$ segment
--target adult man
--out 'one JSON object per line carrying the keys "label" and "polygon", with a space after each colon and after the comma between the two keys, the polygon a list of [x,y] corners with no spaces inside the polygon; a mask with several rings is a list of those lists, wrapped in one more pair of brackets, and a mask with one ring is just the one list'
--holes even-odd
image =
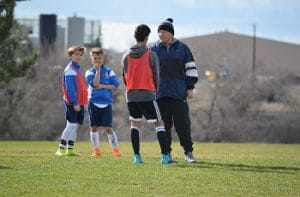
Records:
{"label": "adult man", "polygon": [[167,146],[168,152],[171,158],[171,145],[172,141],[171,130],[173,123],[179,138],[181,146],[183,147],[186,161],[190,163],[196,162],[193,155],[193,143],[191,137],[191,129],[190,131],[191,122],[189,116],[189,110],[187,100],[193,97],[194,84],[198,81],[198,74],[192,53],[191,52],[187,45],[174,38],[174,34],[173,19],[168,18],[159,25],[158,29],[159,41],[152,43],[149,47],[152,51],[156,52],[159,57],[160,63],[160,82],[157,95],[157,101],[162,114],[162,118],[165,124],[167,139]]}

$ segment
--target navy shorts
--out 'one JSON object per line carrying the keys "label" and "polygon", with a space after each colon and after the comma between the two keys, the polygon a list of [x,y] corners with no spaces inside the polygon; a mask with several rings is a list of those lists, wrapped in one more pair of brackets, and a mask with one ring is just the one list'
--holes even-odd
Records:
{"label": "navy shorts", "polygon": [[94,105],[93,103],[89,102],[88,108],[89,116],[89,122],[90,126],[95,126],[100,127],[98,126],[105,127],[112,127],[112,107],[110,104],[106,107],[104,108],[100,108]]}
{"label": "navy shorts", "polygon": [[129,120],[138,121],[140,121],[144,115],[145,119],[146,117],[147,122],[156,122],[161,120],[161,115],[157,104],[156,101],[149,101],[145,102],[129,102],[127,103],[129,112]]}
{"label": "navy shorts", "polygon": [[72,123],[77,123],[81,125],[83,123],[84,117],[84,106],[80,106],[81,110],[78,112],[74,110],[74,106],[72,105],[68,105],[65,103],[64,102],[65,116],[66,120]]}

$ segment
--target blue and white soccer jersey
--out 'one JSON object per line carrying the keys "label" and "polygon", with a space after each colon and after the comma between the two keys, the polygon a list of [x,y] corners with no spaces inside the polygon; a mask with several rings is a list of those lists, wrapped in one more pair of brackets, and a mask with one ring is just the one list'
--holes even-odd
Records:
{"label": "blue and white soccer jersey", "polygon": [[129,120],[136,121],[140,121],[144,115],[148,123],[152,123],[157,122],[161,120],[161,115],[157,104],[156,101],[147,101],[145,102],[129,102],[127,103],[129,112]]}
{"label": "blue and white soccer jersey", "polygon": [[[88,92],[89,104],[88,108],[89,116],[90,126],[112,127],[112,108],[111,104],[113,100],[113,95],[111,90],[106,89],[102,88],[103,89],[98,89],[93,86],[93,81],[96,75],[96,69],[93,67],[88,70],[87,70],[85,75],[87,83],[89,84]],[[110,67],[102,65],[100,75],[100,80],[99,80],[101,84],[109,85],[113,85],[116,87],[120,86],[116,76],[114,72]]]}

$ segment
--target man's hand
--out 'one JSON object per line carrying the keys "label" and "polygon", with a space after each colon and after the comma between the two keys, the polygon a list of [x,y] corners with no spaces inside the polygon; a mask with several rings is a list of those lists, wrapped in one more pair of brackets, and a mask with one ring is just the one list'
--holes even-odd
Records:
{"label": "man's hand", "polygon": [[192,99],[194,95],[193,89],[189,89],[191,90],[187,90],[187,97],[188,99]]}
{"label": "man's hand", "polygon": [[74,106],[74,110],[77,112],[79,112],[81,110],[80,105],[79,106],[78,104]]}

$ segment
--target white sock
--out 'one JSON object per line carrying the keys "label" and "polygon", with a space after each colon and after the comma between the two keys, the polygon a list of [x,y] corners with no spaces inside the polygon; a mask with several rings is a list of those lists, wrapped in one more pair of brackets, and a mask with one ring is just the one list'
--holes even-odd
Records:
{"label": "white sock", "polygon": [[113,130],[112,132],[107,134],[107,138],[108,138],[110,145],[111,143],[112,148],[117,148],[118,146],[117,141],[117,137],[115,132]]}
{"label": "white sock", "polygon": [[90,140],[93,147],[94,148],[99,148],[100,146],[100,141],[99,132],[90,132]]}
{"label": "white sock", "polygon": [[[67,123],[65,129],[64,129],[62,134],[61,137],[61,141],[59,145],[60,148],[66,148],[66,145],[70,134],[69,123],[71,122],[67,121]],[[63,140],[65,144],[62,143]]]}
{"label": "white sock", "polygon": [[72,149],[74,146],[74,144],[76,140],[77,136],[77,132],[78,124],[76,123],[70,123],[70,121],[68,125],[67,123],[67,127],[69,131],[68,142],[68,144],[67,142],[68,149]]}

